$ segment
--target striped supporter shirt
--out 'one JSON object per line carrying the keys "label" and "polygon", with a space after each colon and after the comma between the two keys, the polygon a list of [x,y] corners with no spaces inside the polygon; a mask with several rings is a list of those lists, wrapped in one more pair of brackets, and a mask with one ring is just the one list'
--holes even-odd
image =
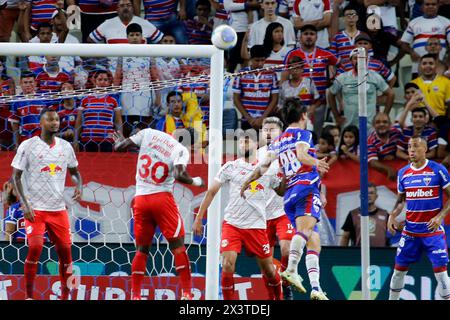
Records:
{"label": "striped supporter shirt", "polygon": [[176,14],[177,10],[177,0],[144,0],[145,19],[151,21],[161,20],[169,18],[171,15]]}
{"label": "striped supporter shirt", "polygon": [[223,0],[213,0],[217,3],[219,3],[219,6],[220,8],[216,10],[215,14],[215,18],[222,20],[228,20],[229,18],[229,16],[227,12],[224,7]]}
{"label": "striped supporter shirt", "polygon": [[339,60],[334,54],[327,50],[323,49],[317,46],[311,53],[305,53],[301,48],[297,48],[290,51],[287,55],[285,61],[285,65],[289,62],[292,57],[297,56],[301,58],[304,62],[304,69],[303,74],[305,77],[309,77],[313,79],[315,83],[317,89],[320,95],[320,99],[322,104],[326,104],[326,97],[325,92],[328,86],[329,77],[328,70],[328,65],[337,65]]}
{"label": "striped supporter shirt", "polygon": [[397,148],[398,143],[401,138],[402,132],[401,128],[399,124],[394,124],[390,129],[388,134],[389,136],[387,142],[382,142],[375,131],[370,134],[367,141],[368,147],[368,161],[377,160],[382,160],[386,157],[390,155],[395,156]]}
{"label": "striped supporter shirt", "polygon": [[42,93],[49,92],[59,92],[63,83],[73,82],[72,81],[71,77],[67,74],[63,72],[60,72],[56,74],[50,74],[46,72],[44,66],[44,71],[39,73],[36,78],[36,83],[37,91]]}
{"label": "striped supporter shirt", "polygon": [[280,0],[279,3],[278,9],[279,13],[284,13],[288,14],[288,17],[291,17],[293,14],[294,13],[293,8],[295,1],[296,0]]}
{"label": "striped supporter shirt", "polygon": [[354,40],[361,32],[358,30],[354,37],[352,39],[344,30],[337,33],[333,38],[330,44],[329,50],[339,59],[339,66],[340,66],[349,62],[349,57],[350,53],[355,47]]}
{"label": "striped supporter shirt", "polygon": [[[233,92],[240,94],[242,105],[252,118],[261,117],[269,104],[271,99],[271,95],[279,92],[277,81],[277,77],[275,73],[270,71],[264,71],[257,74],[255,73],[251,73],[239,76],[235,78],[233,86]],[[250,71],[251,67],[245,67],[239,71],[241,72]]]}
{"label": "striped supporter shirt", "polygon": [[[420,136],[426,139],[427,143],[428,151],[430,151],[438,147],[438,142],[437,138],[438,138],[437,132],[435,128],[427,126],[422,131]],[[414,136],[414,126],[408,126],[410,127],[403,128],[401,137],[397,144],[397,148],[407,153],[408,147],[408,143],[410,139]]]}
{"label": "striped supporter shirt", "polygon": [[[270,55],[266,60],[264,66],[264,67],[268,67],[285,64],[284,63],[284,61],[286,56],[289,52],[292,49],[285,46],[283,46],[280,50],[276,52],[272,50]],[[281,77],[282,68],[278,68],[280,69],[272,69],[272,71],[277,71],[277,76],[279,80]]]}
{"label": "striped supporter shirt", "polygon": [[62,105],[58,113],[60,120],[60,132],[64,132],[68,130],[68,129],[72,129],[72,131],[75,127],[76,119],[78,110],[76,104],[78,102],[75,102],[75,105],[73,109],[65,109]]}
{"label": "striped supporter shirt", "polygon": [[[388,82],[393,79],[394,75],[391,70],[390,68],[386,67],[386,65],[382,62],[381,61],[374,58],[369,57],[368,64],[368,69],[373,71],[379,74],[384,78],[386,82]],[[339,68],[337,70],[337,75],[352,70],[353,66],[351,62],[347,59],[346,61],[339,64]]]}
{"label": "striped supporter shirt", "polygon": [[11,224],[15,225],[15,229],[13,235],[13,241],[21,241],[19,242],[25,241],[26,238],[25,221],[22,210],[21,209],[21,202],[17,202],[9,206],[6,212],[4,221],[5,225],[7,224]]}
{"label": "striped supporter shirt", "polygon": [[106,5],[101,5],[99,0],[79,0],[79,3],[80,11],[84,13],[93,14],[108,14],[115,13],[117,12],[117,8],[118,0],[111,0],[112,4],[108,7],[104,6]]}
{"label": "striped supporter shirt", "polygon": [[82,112],[82,124],[81,141],[86,142],[90,141],[99,142],[106,141],[113,142],[112,135],[114,131],[114,123],[115,111],[120,108],[118,100],[115,96],[109,95],[97,95],[95,96],[88,96],[81,100],[81,104],[79,108]]}
{"label": "striped supporter shirt", "polygon": [[53,106],[54,101],[32,100],[27,101],[23,101],[15,102],[12,104],[10,116],[8,120],[11,122],[20,124],[19,125],[20,142],[30,138],[34,136],[40,135],[40,113],[43,108],[48,107],[56,110],[55,104]]}
{"label": "striped supporter shirt", "polygon": [[[194,17],[194,19],[186,21],[185,24],[186,33],[188,37],[188,44],[203,44],[207,45],[212,43],[211,42],[212,28],[205,24],[199,22],[197,17]],[[211,18],[209,22],[212,26],[214,22]]]}
{"label": "striped supporter shirt", "polygon": [[[109,44],[110,43],[128,43],[126,31],[127,25],[123,24],[119,17],[115,17],[107,20],[98,26],[89,36],[94,42],[99,43],[104,41]],[[144,19],[134,16],[129,24],[135,23],[139,24],[142,28],[143,32],[143,38],[147,39],[147,43],[159,43],[163,36],[163,33],[155,27],[155,26]]]}
{"label": "striped supporter shirt", "polygon": [[[415,52],[420,56],[427,54],[426,47],[427,42],[430,37],[438,37],[441,43],[441,51],[438,57],[442,60],[444,57],[448,43],[450,43],[450,20],[441,16],[437,16],[433,18],[429,18],[422,16],[410,21],[407,28],[402,36],[401,41],[408,43]],[[413,63],[413,72],[417,72],[417,63]]]}
{"label": "striped supporter shirt", "polygon": [[432,232],[427,228],[427,223],[441,211],[443,206],[443,194],[442,190],[450,186],[450,177],[446,168],[442,165],[430,160],[426,160],[426,162],[422,168],[416,168],[409,164],[401,169],[398,174],[398,193],[406,193],[406,224],[403,233],[411,236],[426,237],[444,233],[444,229],[441,225],[436,232]]}
{"label": "striped supporter shirt", "polygon": [[33,30],[37,30],[39,24],[45,22],[50,22],[52,15],[56,8],[56,0],[32,0],[31,7],[31,21],[30,25]]}

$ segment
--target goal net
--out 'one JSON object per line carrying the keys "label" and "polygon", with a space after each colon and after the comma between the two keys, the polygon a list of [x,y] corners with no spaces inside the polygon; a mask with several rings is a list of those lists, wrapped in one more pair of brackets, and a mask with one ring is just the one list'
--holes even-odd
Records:
{"label": "goal net", "polygon": [[[44,106],[56,110],[60,117],[59,137],[70,142],[75,149],[84,186],[82,201],[75,202],[71,199],[75,188],[67,179],[64,197],[69,214],[73,241],[72,252],[76,287],[71,296],[71,300],[98,299],[129,299],[131,291],[131,263],[135,253],[132,209],[138,149],[113,153],[111,133],[117,129],[127,137],[148,127],[174,134],[191,152],[191,162],[187,169],[192,176],[200,176],[206,181],[217,172],[222,160],[222,111],[223,81],[223,53],[212,46],[91,45],[27,44],[0,44],[0,146],[0,181],[3,187],[0,245],[0,300],[25,298],[23,271],[27,251],[23,215],[20,209],[20,201],[10,189],[11,165],[18,144],[39,133],[39,113]],[[209,233],[217,235],[214,240],[193,236],[192,224],[206,189],[174,183],[174,196],[183,219],[186,233],[185,240],[191,263],[194,299],[217,298],[218,292],[218,227],[220,216],[209,223]],[[144,299],[177,299],[180,295],[172,254],[162,234],[157,229],[147,266],[147,276],[144,281],[142,295]],[[57,258],[52,242],[46,241],[39,265],[35,287],[37,299],[58,299],[60,294]],[[40,169],[51,179],[61,170],[57,165],[49,164]],[[162,172],[147,168],[152,177],[160,180]],[[210,210],[220,211],[220,199],[216,199]],[[28,183],[46,183],[27,179]],[[212,252],[207,263],[207,249]],[[28,56],[20,56],[20,52],[28,52]]]}

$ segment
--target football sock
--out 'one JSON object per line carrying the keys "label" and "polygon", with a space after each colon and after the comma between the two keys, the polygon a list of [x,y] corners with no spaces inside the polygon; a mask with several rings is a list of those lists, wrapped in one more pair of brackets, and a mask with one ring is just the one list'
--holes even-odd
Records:
{"label": "football sock", "polygon": [[222,271],[222,277],[221,282],[223,298],[225,300],[234,300],[234,279],[233,277],[234,273],[230,272],[226,272]]}
{"label": "football sock", "polygon": [[305,258],[306,262],[306,266],[310,282],[311,288],[315,290],[320,291],[320,280],[319,282],[320,276],[319,257],[319,253],[315,251],[310,250],[309,252],[308,250]]}
{"label": "football sock", "polygon": [[447,272],[447,270],[440,272],[435,272],[435,277],[437,281],[438,285],[438,292],[442,299],[446,300],[450,300],[450,283],[449,278]]}
{"label": "football sock", "polygon": [[399,300],[400,294],[404,286],[404,278],[407,273],[407,270],[401,271],[394,268],[394,272],[391,279],[390,286],[389,300]]}
{"label": "football sock", "polygon": [[287,267],[289,258],[289,255],[285,256],[282,256],[281,258],[281,262],[280,260],[281,265],[280,268],[281,272],[285,271]]}
{"label": "football sock", "polygon": [[34,298],[33,294],[34,290],[34,282],[36,275],[38,267],[39,260],[43,247],[43,237],[39,237],[30,237],[28,240],[28,246],[29,246],[27,255],[24,266],[24,275],[26,287],[26,298]]}
{"label": "football sock", "polygon": [[294,236],[291,241],[289,257],[288,265],[286,270],[290,273],[297,273],[298,271],[298,265],[301,259],[303,252],[303,250],[306,244],[308,239],[303,233],[297,232]]}
{"label": "football sock", "polygon": [[271,278],[266,277],[268,276],[263,275],[263,279],[267,290],[269,294],[269,300],[282,300],[282,295],[281,280],[280,276],[278,272],[275,272],[273,277]]}
{"label": "football sock", "polygon": [[187,293],[191,294],[192,283],[189,258],[186,252],[186,248],[183,246],[175,249],[171,252],[174,254],[174,259],[175,263],[176,271],[180,277],[181,286],[183,293]]}
{"label": "football sock", "polygon": [[71,245],[62,245],[56,247],[58,258],[59,266],[59,270],[61,285],[61,300],[68,300],[70,291],[73,283],[69,283],[71,278],[72,272],[72,264]]}
{"label": "football sock", "polygon": [[137,251],[132,262],[132,297],[142,298],[141,297],[141,290],[142,282],[144,278],[148,256],[148,255],[142,252],[138,251]]}

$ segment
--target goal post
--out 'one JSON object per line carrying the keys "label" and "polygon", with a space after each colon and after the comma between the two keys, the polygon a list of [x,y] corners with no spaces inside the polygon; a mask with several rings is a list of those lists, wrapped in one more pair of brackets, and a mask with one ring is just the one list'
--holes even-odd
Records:
{"label": "goal post", "polygon": [[[124,44],[87,44],[83,43],[69,44],[52,43],[48,44],[36,43],[0,43],[0,56],[73,56],[96,57],[170,57],[179,58],[183,57],[200,58],[209,58],[211,63],[210,70],[210,119],[208,157],[208,183],[211,183],[219,170],[222,162],[222,125],[224,61],[224,52],[213,45],[158,45],[144,44],[140,45]],[[217,300],[219,296],[219,261],[221,209],[221,197],[218,193],[208,210],[209,216],[207,227],[207,234],[206,276],[205,295],[206,300]]]}

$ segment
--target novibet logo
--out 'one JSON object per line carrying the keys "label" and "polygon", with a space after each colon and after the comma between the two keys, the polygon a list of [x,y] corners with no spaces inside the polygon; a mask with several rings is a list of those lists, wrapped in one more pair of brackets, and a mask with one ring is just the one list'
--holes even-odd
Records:
{"label": "novibet logo", "polygon": [[[347,300],[360,300],[362,296],[361,285],[361,266],[332,266],[332,272],[338,283],[344,295]],[[388,278],[391,272],[391,268],[386,266],[371,265],[369,275],[369,281],[371,292],[371,299],[375,300]]]}

